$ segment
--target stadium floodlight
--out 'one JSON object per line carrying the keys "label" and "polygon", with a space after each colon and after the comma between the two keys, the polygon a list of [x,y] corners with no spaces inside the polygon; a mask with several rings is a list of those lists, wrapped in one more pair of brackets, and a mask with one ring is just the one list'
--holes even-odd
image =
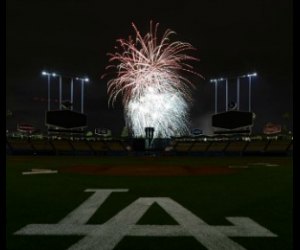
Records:
{"label": "stadium floodlight", "polygon": [[48,111],[50,111],[50,92],[51,76],[55,77],[56,75],[56,73],[50,73],[46,71],[42,71],[42,75],[45,76],[47,76],[48,80]]}
{"label": "stadium floodlight", "polygon": [[73,110],[73,84],[74,80],[72,76],[71,79],[71,102],[72,106],[71,104],[71,110]]}
{"label": "stadium floodlight", "polygon": [[249,112],[251,112],[251,89],[252,77],[256,77],[257,75],[257,73],[255,72],[251,74],[248,74],[247,76],[249,80]]}
{"label": "stadium floodlight", "polygon": [[59,77],[59,109],[63,108],[62,107],[62,75],[59,74],[55,72],[52,72],[52,77]]}
{"label": "stadium floodlight", "polygon": [[237,79],[237,109],[239,112],[240,104],[240,78],[242,77],[238,76]]}
{"label": "stadium floodlight", "polygon": [[217,86],[218,80],[216,79],[211,79],[210,82],[214,83],[215,88],[214,86],[215,90],[215,115],[217,112]]}
{"label": "stadium floodlight", "polygon": [[257,73],[255,72],[251,73],[248,73],[237,77],[240,78],[252,77],[256,77],[257,75]]}
{"label": "stadium floodlight", "polygon": [[226,79],[228,78],[224,79],[226,83],[226,100],[225,98],[226,106],[226,111],[228,111],[228,79]]}
{"label": "stadium floodlight", "polygon": [[87,77],[76,77],[75,79],[79,81],[81,81],[81,113],[84,113],[84,84],[85,82],[89,82],[89,78]]}
{"label": "stadium floodlight", "polygon": [[247,73],[247,77],[253,77],[257,76],[257,73],[255,71],[254,73],[248,74]]}
{"label": "stadium floodlight", "polygon": [[222,78],[210,79],[211,84],[212,83],[214,83],[215,87],[215,115],[217,112],[217,108],[218,104],[217,99],[218,93],[216,92],[218,92],[217,88],[218,86],[218,82],[224,81],[225,79],[226,83],[226,112],[227,110],[228,93],[228,82],[227,78],[220,77]]}
{"label": "stadium floodlight", "polygon": [[257,73],[255,72],[251,73],[250,73],[243,75],[237,77],[237,100],[238,98],[237,105],[239,111],[239,100],[240,96],[239,98],[240,86],[240,79],[243,78],[248,78],[249,82],[249,89],[248,93],[249,95],[248,100],[249,112],[251,112],[251,93],[252,77],[256,77],[257,75]]}

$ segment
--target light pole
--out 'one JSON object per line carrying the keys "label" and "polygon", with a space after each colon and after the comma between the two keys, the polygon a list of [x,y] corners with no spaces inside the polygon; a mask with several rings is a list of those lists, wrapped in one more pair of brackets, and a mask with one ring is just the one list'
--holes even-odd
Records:
{"label": "light pole", "polygon": [[215,114],[217,114],[217,79],[212,79],[209,81],[213,83],[214,81],[215,95]]}
{"label": "light pole", "polygon": [[240,104],[240,77],[237,77],[237,109],[239,112]]}
{"label": "light pole", "polygon": [[226,85],[226,105],[225,108],[226,106],[226,111],[228,111],[228,79],[227,78],[225,79]]}
{"label": "light pole", "polygon": [[253,74],[248,74],[247,76],[249,80],[249,112],[251,112],[251,89],[252,77],[256,77],[257,75],[257,73],[251,73]]}
{"label": "light pole", "polygon": [[50,100],[50,91],[51,79],[50,79],[52,75],[52,77],[56,77],[56,73],[52,72],[54,73],[50,73],[46,71],[42,71],[42,75],[45,76],[47,76],[48,82],[48,110],[49,112],[51,108],[50,104],[51,106],[50,102],[51,98]]}
{"label": "light pole", "polygon": [[240,87],[240,79],[242,78],[246,78],[246,76],[249,80],[248,91],[248,108],[250,113],[251,111],[251,89],[252,81],[252,77],[256,77],[257,75],[257,73],[255,72],[250,74],[244,75],[237,77],[237,93],[238,111],[239,109],[239,105],[240,107],[239,103]]}
{"label": "light pole", "polygon": [[50,111],[50,80],[51,74],[45,71],[42,71],[42,75],[45,76],[47,76],[48,82],[48,111]]}
{"label": "light pole", "polygon": [[[227,101],[228,97],[228,80],[223,78],[219,78],[217,79],[211,79],[210,82],[214,82],[215,90],[215,114],[217,114],[217,110],[218,102],[217,100],[218,96],[218,92],[217,88],[218,86],[218,82],[220,82],[226,80],[226,103],[228,100]],[[226,105],[226,112],[227,110],[227,103]]]}
{"label": "light pole", "polygon": [[85,82],[89,82],[89,78],[85,77],[86,78],[82,78],[76,77],[76,81],[77,80],[81,81],[81,113],[84,113],[84,84]]}
{"label": "light pole", "polygon": [[71,110],[73,110],[73,78],[71,78]]}
{"label": "light pole", "polygon": [[61,103],[62,105],[62,77],[63,76],[59,75],[59,109],[60,111],[62,107]]}

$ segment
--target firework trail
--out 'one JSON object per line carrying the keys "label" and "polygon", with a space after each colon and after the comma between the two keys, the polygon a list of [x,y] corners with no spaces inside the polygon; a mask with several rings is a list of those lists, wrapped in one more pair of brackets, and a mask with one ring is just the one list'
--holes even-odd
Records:
{"label": "firework trail", "polygon": [[131,38],[117,40],[119,46],[115,48],[122,52],[109,53],[109,62],[111,63],[106,69],[114,69],[116,76],[108,82],[108,87],[109,103],[114,104],[118,96],[122,95],[126,123],[136,137],[144,136],[145,132],[145,127],[155,127],[154,137],[166,137],[183,135],[188,133],[188,114],[189,105],[192,101],[191,92],[191,88],[195,86],[184,76],[188,74],[193,74],[202,77],[201,75],[193,71],[193,67],[187,62],[192,61],[198,61],[198,59],[185,53],[187,51],[196,50],[191,44],[179,41],[171,42],[170,36],[176,33],[167,28],[160,40],[157,36],[158,22],[155,26],[150,21],[150,30],[143,38],[134,23],[131,23],[136,33],[135,39]]}

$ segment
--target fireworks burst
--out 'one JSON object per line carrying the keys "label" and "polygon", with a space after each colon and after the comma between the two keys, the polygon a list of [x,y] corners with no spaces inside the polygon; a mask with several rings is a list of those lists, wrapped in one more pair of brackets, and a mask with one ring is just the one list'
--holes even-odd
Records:
{"label": "fireworks burst", "polygon": [[158,23],[154,26],[150,21],[150,31],[143,38],[134,23],[132,25],[136,33],[135,39],[129,37],[128,40],[122,39],[117,40],[119,47],[115,47],[122,52],[109,53],[111,63],[106,69],[112,68],[116,69],[117,76],[108,82],[108,87],[109,103],[115,104],[116,98],[121,94],[124,108],[126,122],[136,137],[144,136],[145,132],[145,127],[154,127],[154,137],[166,137],[182,135],[188,133],[188,118],[187,114],[191,100],[191,88],[195,86],[184,76],[184,72],[203,77],[192,70],[194,69],[187,61],[198,61],[197,58],[188,55],[184,52],[196,49],[191,44],[178,41],[170,42],[170,36],[176,32],[167,29],[160,40],[157,36]]}

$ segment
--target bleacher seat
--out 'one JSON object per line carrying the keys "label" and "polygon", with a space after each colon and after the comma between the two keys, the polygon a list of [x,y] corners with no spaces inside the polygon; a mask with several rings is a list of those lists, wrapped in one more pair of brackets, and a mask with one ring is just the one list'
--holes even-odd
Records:
{"label": "bleacher seat", "polygon": [[212,142],[210,146],[208,147],[207,152],[224,152],[225,149],[229,142],[227,141],[223,142],[225,141],[214,141],[216,142]]}
{"label": "bleacher seat", "polygon": [[[28,138],[24,139],[10,138],[6,138],[6,154],[38,154],[43,155],[56,154],[89,155],[93,154],[104,155],[128,155],[132,148],[134,149],[133,144],[129,146],[124,141],[115,139],[113,140],[73,140],[63,139],[59,140],[37,139]],[[281,139],[273,140],[232,141],[224,140],[212,141],[189,140],[184,140],[178,139],[167,142],[169,143],[166,147],[162,147],[166,152],[170,152],[173,154],[184,155],[188,154],[193,155],[234,155],[238,154],[253,155],[259,155],[264,154],[268,155],[272,154],[283,153],[287,155],[292,154],[293,150],[293,140]],[[140,145],[144,146],[144,139],[140,140],[143,144]],[[154,148],[158,151],[163,149]],[[146,152],[144,148],[141,152]]]}
{"label": "bleacher seat", "polygon": [[112,151],[126,151],[126,146],[120,141],[107,141],[106,143],[109,150]]}
{"label": "bleacher seat", "polygon": [[105,141],[90,141],[89,144],[94,152],[97,153],[106,153],[108,150],[108,148]]}
{"label": "bleacher seat", "polygon": [[229,152],[242,153],[244,150],[247,144],[247,142],[243,141],[231,141],[225,151],[225,152]]}
{"label": "bleacher seat", "polygon": [[64,140],[64,139],[62,140],[54,140],[50,141],[50,142],[53,146],[57,154],[61,154],[68,153],[66,154],[73,153],[74,153],[74,149],[73,148],[68,140]]}
{"label": "bleacher seat", "polygon": [[266,147],[268,143],[268,141],[249,141],[244,151],[245,152],[249,153],[252,152],[250,153],[258,152],[262,153],[264,152]]}
{"label": "bleacher seat", "polygon": [[178,152],[189,152],[189,150],[194,143],[193,141],[178,141],[174,146],[175,151]]}
{"label": "bleacher seat", "polygon": [[291,141],[285,140],[271,140],[266,149],[266,152],[280,152],[284,153],[287,152],[288,149],[290,145]]}
{"label": "bleacher seat", "polygon": [[87,152],[91,153],[93,152],[91,148],[88,143],[88,141],[80,140],[78,141],[70,141],[70,142],[77,153],[78,152]]}
{"label": "bleacher seat", "polygon": [[11,139],[7,139],[7,142],[12,151],[12,153],[34,153],[34,151],[29,140],[27,139],[15,139],[9,138]]}
{"label": "bleacher seat", "polygon": [[48,152],[50,153],[54,153],[54,149],[51,145],[48,140],[31,140],[31,142],[32,146],[37,154],[42,153]]}
{"label": "bleacher seat", "polygon": [[190,152],[206,152],[207,149],[210,144],[210,142],[200,141],[196,141],[192,146],[190,149]]}

